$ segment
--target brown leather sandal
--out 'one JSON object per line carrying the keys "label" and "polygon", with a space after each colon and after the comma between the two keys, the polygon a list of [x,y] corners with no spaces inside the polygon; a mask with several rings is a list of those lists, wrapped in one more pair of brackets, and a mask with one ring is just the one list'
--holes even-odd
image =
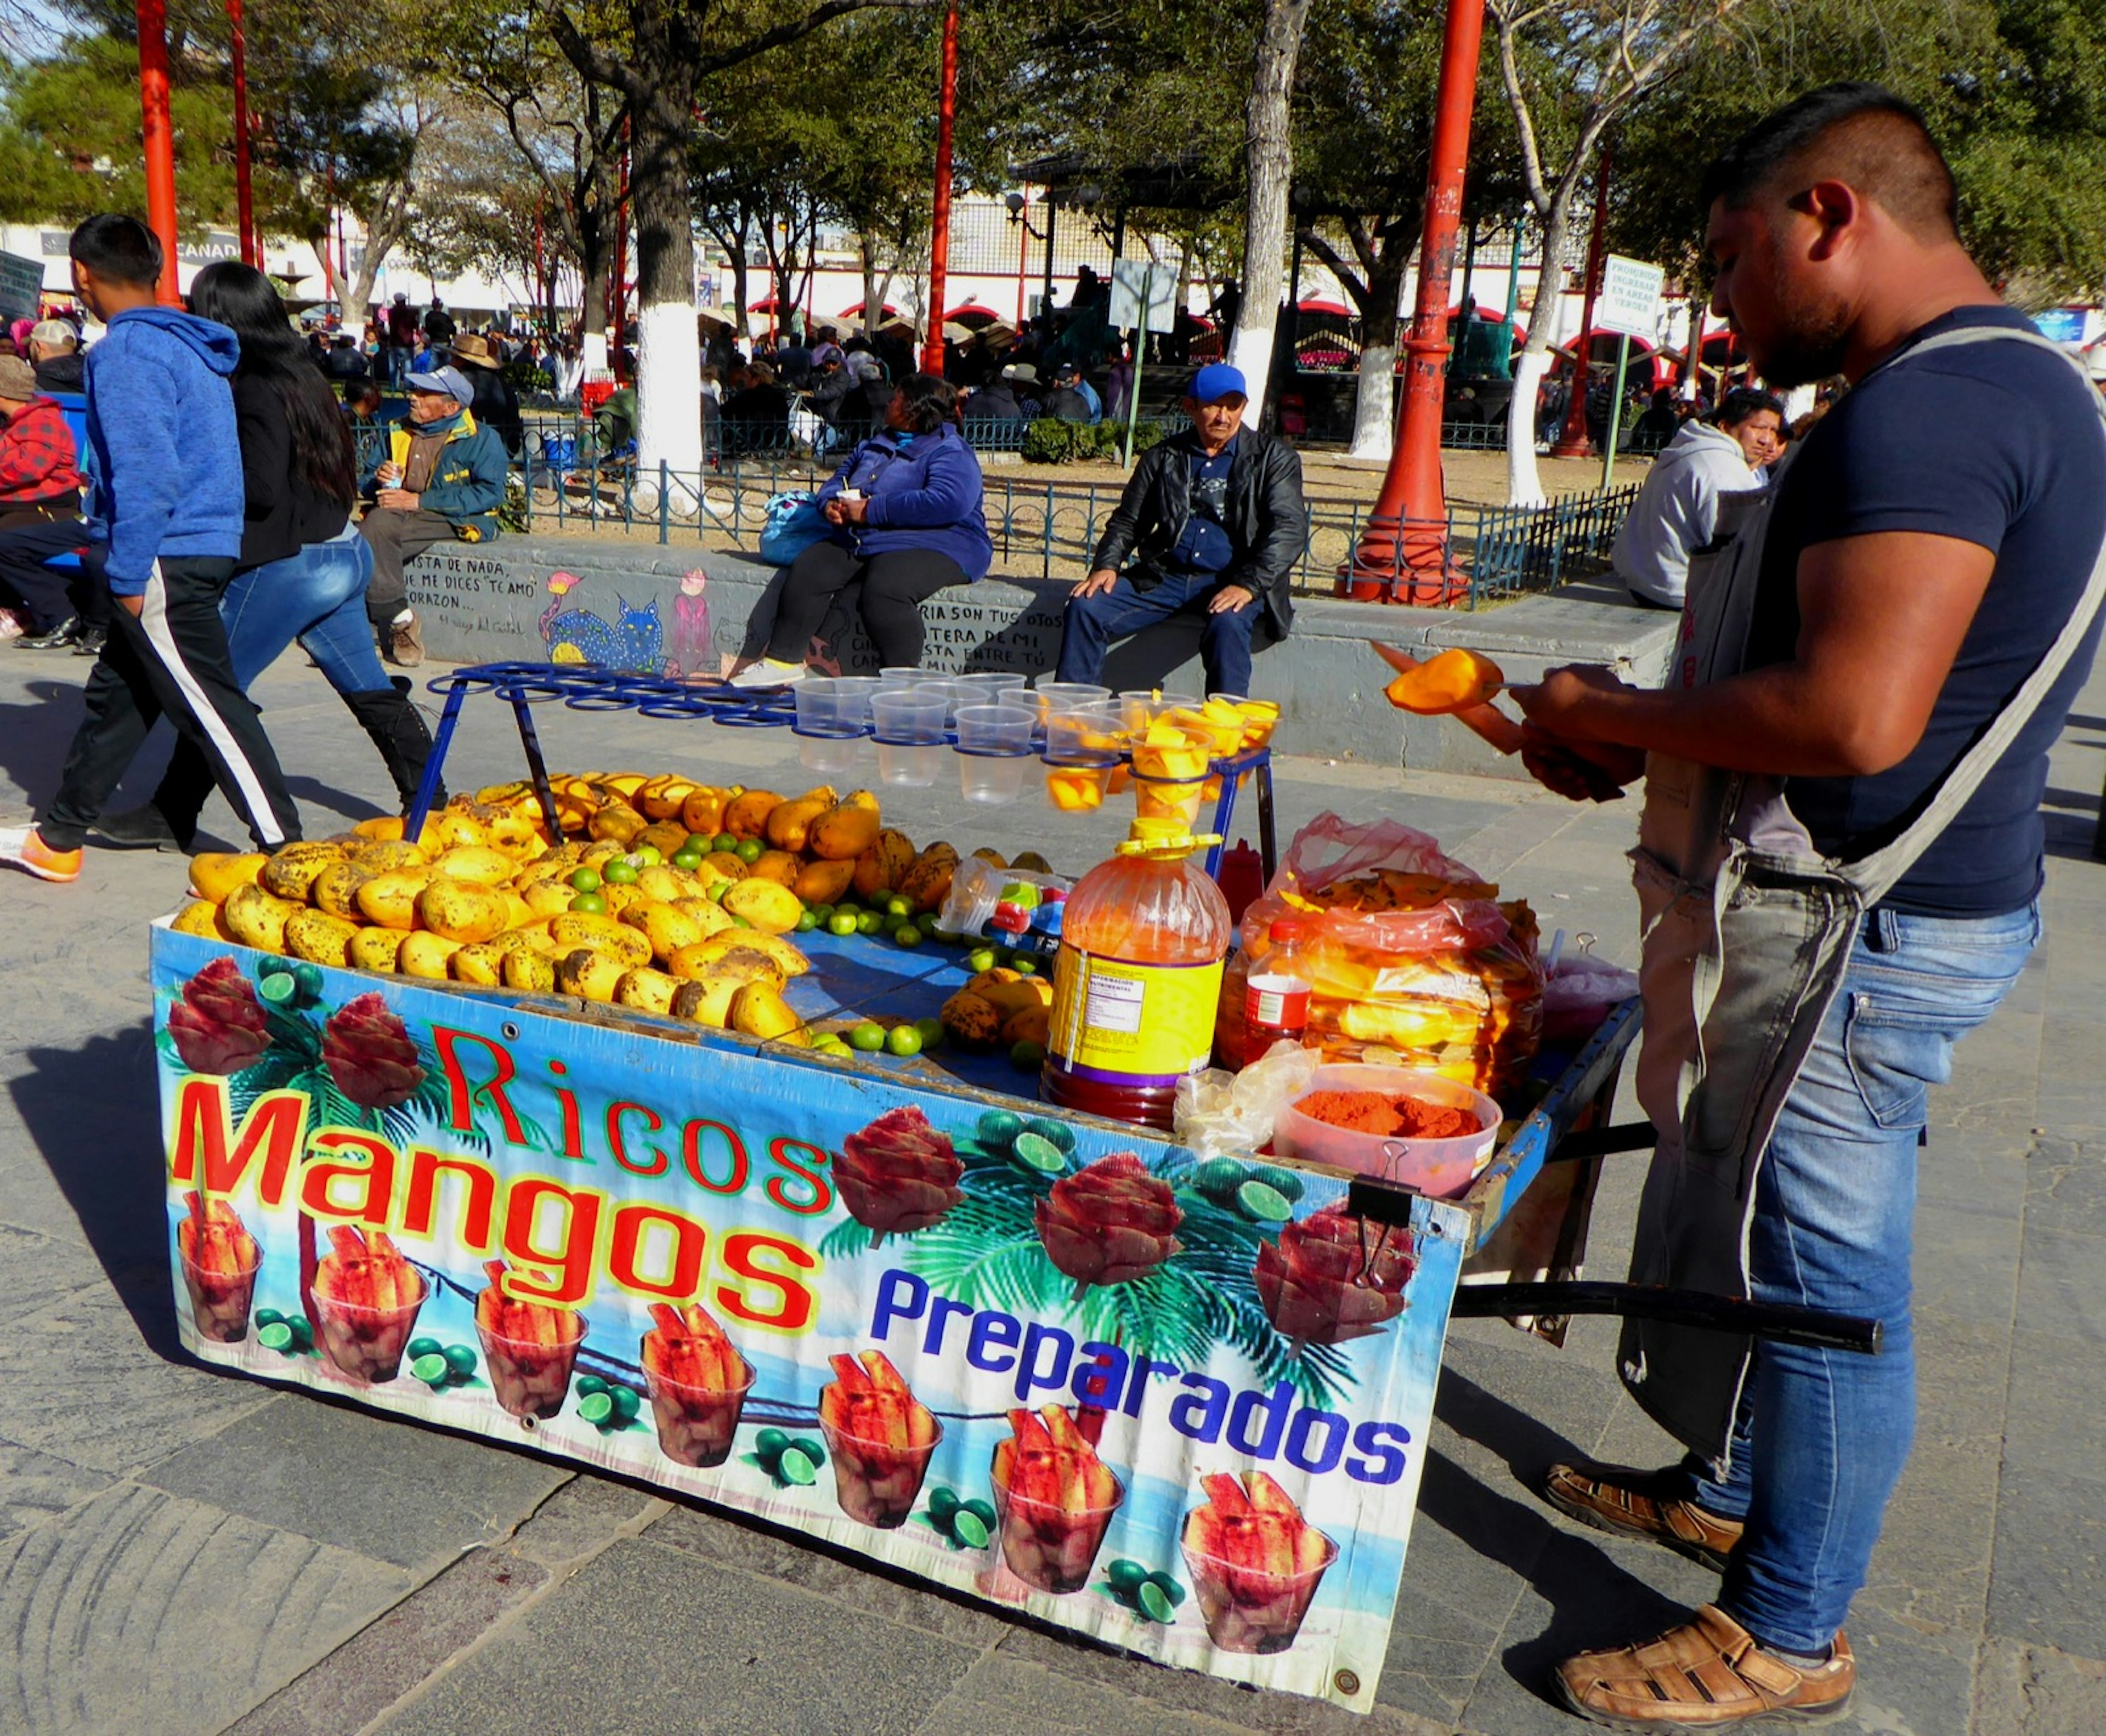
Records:
{"label": "brown leather sandal", "polygon": [[1844,1637],[1837,1634],[1829,1662],[1812,1669],[1796,1666],[1762,1649],[1747,1632],[1717,1608],[1700,1608],[1692,1622],[1641,1645],[1578,1655],[1558,1667],[1555,1687],[1566,1707],[1582,1717],[1618,1730],[1637,1733],[1715,1731],[1763,1719],[1813,1723],[1829,1720],[1845,1711],[1854,1686],[1855,1661]]}
{"label": "brown leather sandal", "polygon": [[1677,1474],[1582,1461],[1551,1465],[1540,1492],[1549,1505],[1571,1517],[1605,1532],[1654,1542],[1721,1572],[1745,1528],[1740,1522],[1709,1513],[1687,1499],[1660,1492],[1665,1479]]}

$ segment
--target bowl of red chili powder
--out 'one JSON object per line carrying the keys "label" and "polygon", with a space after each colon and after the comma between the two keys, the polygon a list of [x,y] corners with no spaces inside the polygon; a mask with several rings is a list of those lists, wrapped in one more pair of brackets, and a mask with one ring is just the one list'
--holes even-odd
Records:
{"label": "bowl of red chili powder", "polygon": [[1335,1064],[1319,1067],[1304,1093],[1278,1116],[1273,1143],[1278,1155],[1394,1180],[1433,1197],[1459,1197],[1492,1155],[1503,1114],[1494,1100],[1467,1085],[1431,1072],[1369,1064]]}

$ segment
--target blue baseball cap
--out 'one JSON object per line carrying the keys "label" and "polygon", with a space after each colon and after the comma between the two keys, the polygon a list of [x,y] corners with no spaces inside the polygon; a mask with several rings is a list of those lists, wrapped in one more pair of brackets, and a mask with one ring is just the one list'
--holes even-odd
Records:
{"label": "blue baseball cap", "polygon": [[1230,396],[1248,398],[1247,383],[1242,370],[1226,363],[1214,363],[1201,368],[1194,376],[1188,395],[1194,401],[1202,405],[1212,404]]}

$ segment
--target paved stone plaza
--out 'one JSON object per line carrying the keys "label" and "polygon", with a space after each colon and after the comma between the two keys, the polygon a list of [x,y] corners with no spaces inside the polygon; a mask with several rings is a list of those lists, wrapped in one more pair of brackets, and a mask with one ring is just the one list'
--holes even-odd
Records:
{"label": "paved stone plaza", "polygon": [[[1367,1718],[1109,1655],[630,1485],[202,1370],[178,1350],[173,1318],[145,977],[145,920],[178,902],[179,858],[92,852],[76,886],[5,880],[6,1093],[0,1121],[0,1736],[665,1736],[744,1732],[855,1736],[1302,1732],[1524,1736],[1580,1729],[1544,1698],[1545,1673],[1565,1653],[1665,1626],[1716,1580],[1678,1557],[1606,1540],[1548,1513],[1526,1487],[1546,1461],[1573,1450],[1650,1462],[1666,1451],[1614,1381],[1612,1322],[1582,1321],[1561,1353],[1486,1322],[1454,1327],[1378,1711]],[[1853,1736],[2072,1736],[2106,1730],[2106,1389],[2093,1365],[2106,1346],[2106,868],[2088,858],[2106,745],[2106,678],[2081,702],[2052,777],[2046,941],[2003,1013],[1961,1052],[1953,1084],[1935,1098],[1917,1231],[1922,1408],[1916,1456],[1849,1630],[1862,1665]],[[1595,932],[1609,955],[1633,955],[1634,910],[1623,872],[1630,805],[1582,812],[1524,785],[1297,759],[1281,767],[1287,827],[1324,808],[1407,818],[1564,928]],[[340,704],[297,655],[258,686],[271,730],[315,834],[376,811],[385,780]],[[797,785],[793,745],[769,734],[544,713],[551,760],[580,769],[634,766]],[[78,713],[83,660],[0,649],[0,752],[10,817],[48,794]],[[914,835],[1041,849],[1072,872],[1095,861],[1119,826],[1057,817],[1037,803],[977,811],[935,792],[887,808]],[[456,787],[517,776],[518,748],[502,712],[472,709],[450,768]],[[1642,1158],[1615,1159],[1597,1212],[1594,1269],[1620,1276]]]}

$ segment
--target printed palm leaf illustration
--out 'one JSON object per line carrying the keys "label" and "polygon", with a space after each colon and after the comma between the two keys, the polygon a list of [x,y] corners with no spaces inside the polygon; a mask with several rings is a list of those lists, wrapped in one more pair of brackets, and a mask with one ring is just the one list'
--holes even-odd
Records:
{"label": "printed palm leaf illustration", "polygon": [[[963,1197],[939,1222],[893,1243],[903,1265],[944,1295],[971,1306],[1059,1319],[1081,1339],[1118,1345],[1131,1355],[1147,1355],[1201,1370],[1214,1347],[1226,1342],[1248,1360],[1260,1382],[1290,1381],[1309,1403],[1328,1407],[1355,1385],[1348,1355],[1334,1345],[1292,1345],[1271,1327],[1251,1276],[1266,1228],[1190,1185],[1191,1161],[1181,1157],[1156,1167],[1157,1178],[1172,1183],[1181,1217],[1174,1231],[1179,1251],[1129,1281],[1078,1286],[1047,1255],[1039,1229],[1039,1216],[1056,1183],[1080,1167],[1071,1159],[1043,1170],[982,1143],[970,1133],[953,1132],[950,1140],[964,1170],[958,1183]],[[820,1246],[823,1258],[851,1259],[877,1245],[872,1230],[852,1220],[831,1230]]]}

